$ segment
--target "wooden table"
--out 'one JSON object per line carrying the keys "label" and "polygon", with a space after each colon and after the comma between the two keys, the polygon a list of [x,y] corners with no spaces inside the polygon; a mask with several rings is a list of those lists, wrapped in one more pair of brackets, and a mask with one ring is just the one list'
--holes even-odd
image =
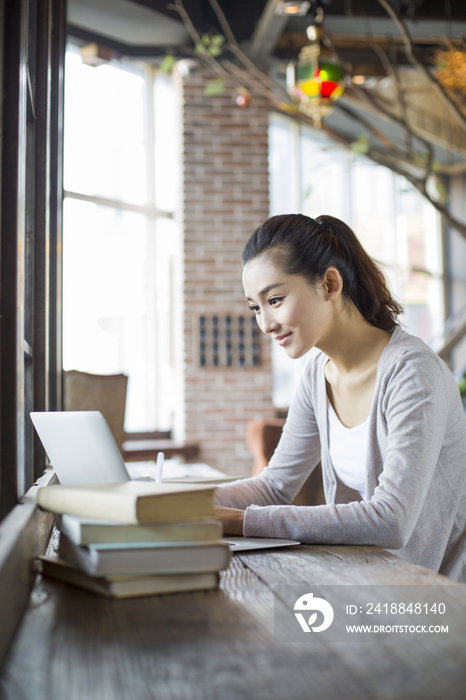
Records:
{"label": "wooden table", "polygon": [[[376,547],[323,546],[319,545],[234,555],[230,568],[222,574],[220,590],[111,601],[47,579],[37,581],[30,604],[3,668],[0,686],[1,700],[186,700],[366,700],[397,698],[401,700],[463,700],[466,696],[466,642],[459,643],[447,635],[399,636],[384,641],[344,643],[322,641],[311,645],[277,642],[274,637],[274,584],[357,584],[363,594],[377,584],[448,584],[457,609],[457,617],[466,641],[466,586],[458,585]],[[276,615],[289,615],[290,601],[275,598]]]}

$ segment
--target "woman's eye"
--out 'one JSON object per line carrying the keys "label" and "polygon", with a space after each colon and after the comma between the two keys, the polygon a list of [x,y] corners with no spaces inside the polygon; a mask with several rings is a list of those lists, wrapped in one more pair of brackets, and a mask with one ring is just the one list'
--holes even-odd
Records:
{"label": "woman's eye", "polygon": [[283,298],[273,297],[275,298],[270,298],[268,303],[270,304],[268,305],[274,305],[281,301],[282,299]]}
{"label": "woman's eye", "polygon": [[258,313],[257,312],[259,311],[259,307],[256,305],[253,305],[249,306],[250,311]]}

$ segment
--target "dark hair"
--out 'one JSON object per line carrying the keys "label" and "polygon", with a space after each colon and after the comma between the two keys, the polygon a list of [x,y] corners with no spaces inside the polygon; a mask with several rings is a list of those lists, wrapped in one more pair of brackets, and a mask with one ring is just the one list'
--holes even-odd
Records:
{"label": "dark hair", "polygon": [[382,272],[364,249],[354,233],[343,221],[331,216],[320,216],[316,220],[300,214],[273,216],[256,229],[245,246],[242,256],[242,265],[261,255],[270,257],[285,273],[304,276],[312,286],[322,279],[328,267],[335,267],[339,271],[343,281],[343,295],[352,302],[364,318],[372,325],[383,330],[392,331],[397,322],[397,316],[402,312],[402,308],[391,295]]}

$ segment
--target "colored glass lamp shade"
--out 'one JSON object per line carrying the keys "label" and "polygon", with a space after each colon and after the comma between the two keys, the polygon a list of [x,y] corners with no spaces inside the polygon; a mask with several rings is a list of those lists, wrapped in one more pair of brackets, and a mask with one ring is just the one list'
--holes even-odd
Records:
{"label": "colored glass lamp shade", "polygon": [[304,47],[301,51],[296,69],[295,82],[295,93],[300,99],[313,98],[319,98],[323,100],[332,101],[338,98],[344,90],[344,69],[340,62],[331,56],[321,52],[320,47],[317,43]]}
{"label": "colored glass lamp shade", "polygon": [[288,90],[291,95],[299,100],[302,111],[307,113],[317,119],[331,112],[331,103],[337,99],[344,91],[344,82],[345,76],[342,64],[330,54],[321,51],[320,42],[316,42],[303,48],[300,53],[298,63],[290,66],[287,74]]}
{"label": "colored glass lamp shade", "polygon": [[297,88],[299,92],[308,97],[319,97],[322,99],[332,101],[338,98],[342,93],[344,89],[343,81],[344,77],[343,69],[339,65],[333,64],[325,60],[319,60],[317,66],[308,66],[298,67],[298,73]]}

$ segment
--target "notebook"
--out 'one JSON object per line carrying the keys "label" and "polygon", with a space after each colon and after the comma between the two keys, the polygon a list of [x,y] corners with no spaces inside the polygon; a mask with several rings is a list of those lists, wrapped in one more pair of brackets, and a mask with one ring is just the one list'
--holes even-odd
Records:
{"label": "notebook", "polygon": [[119,481],[126,481],[130,479],[129,475],[120,452],[104,416],[98,411],[54,411],[50,412],[31,412],[30,416],[37,433],[62,485]]}
{"label": "notebook", "polygon": [[[115,482],[129,480],[130,476],[106,420],[99,411],[55,411],[51,412],[31,412],[30,416],[36,431],[61,483],[65,485],[84,483]],[[296,545],[301,544],[297,541],[269,538],[236,538],[225,538],[233,552]]]}

